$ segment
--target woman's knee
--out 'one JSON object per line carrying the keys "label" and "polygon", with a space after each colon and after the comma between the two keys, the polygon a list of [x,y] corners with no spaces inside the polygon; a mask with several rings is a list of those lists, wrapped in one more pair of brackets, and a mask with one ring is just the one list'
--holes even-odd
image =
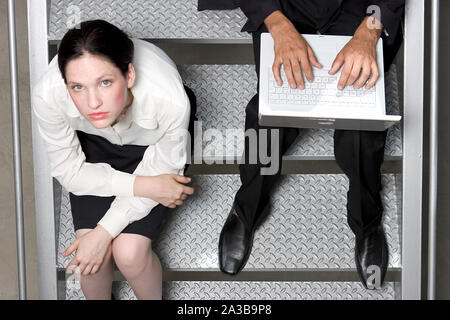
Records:
{"label": "woman's knee", "polygon": [[146,238],[146,237],[134,234],[121,234],[112,241],[112,253],[116,264],[121,271],[121,272],[131,274],[138,274],[143,271],[148,263],[151,263],[152,256],[151,243],[150,239]]}

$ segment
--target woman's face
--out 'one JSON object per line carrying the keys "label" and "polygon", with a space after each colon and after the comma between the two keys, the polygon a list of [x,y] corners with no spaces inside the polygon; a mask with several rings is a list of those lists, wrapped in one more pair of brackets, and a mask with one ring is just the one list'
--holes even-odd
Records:
{"label": "woman's face", "polygon": [[84,55],[69,62],[66,67],[66,71],[67,87],[70,95],[79,112],[97,129],[105,128],[112,125],[125,108],[131,104],[131,97],[127,90],[133,86],[135,79],[135,71],[133,66],[130,62],[126,78],[114,64],[104,57],[85,53]]}

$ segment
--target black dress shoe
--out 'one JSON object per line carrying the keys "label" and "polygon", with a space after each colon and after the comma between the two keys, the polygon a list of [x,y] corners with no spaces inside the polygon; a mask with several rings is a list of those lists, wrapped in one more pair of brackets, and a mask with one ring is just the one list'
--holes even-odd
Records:
{"label": "black dress shoe", "polygon": [[380,225],[377,229],[368,235],[359,239],[356,237],[355,254],[355,259],[358,273],[362,283],[366,289],[378,289],[382,286],[388,266],[388,247],[383,227]]}
{"label": "black dress shoe", "polygon": [[233,207],[222,229],[219,240],[219,265],[222,272],[232,275],[236,275],[242,270],[246,263],[251,252],[253,240],[254,232],[253,230],[247,230],[242,220],[237,215]]}

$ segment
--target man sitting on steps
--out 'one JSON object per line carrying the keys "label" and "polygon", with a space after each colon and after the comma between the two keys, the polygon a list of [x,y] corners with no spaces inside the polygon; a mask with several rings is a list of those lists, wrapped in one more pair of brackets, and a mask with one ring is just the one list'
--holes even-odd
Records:
{"label": "man sitting on steps", "polygon": [[[305,89],[305,81],[314,82],[313,67],[322,68],[302,34],[312,34],[349,35],[353,37],[337,55],[329,74],[335,74],[342,68],[338,86],[340,90],[350,85],[356,89],[373,87],[379,75],[376,56],[376,43],[381,36],[384,42],[384,71],[388,70],[402,42],[401,23],[405,0],[199,0],[199,10],[240,8],[248,19],[242,31],[252,32],[256,71],[259,79],[260,34],[269,31],[274,40],[275,57],[273,67],[274,77],[281,85],[280,68],[282,64],[291,88],[301,90]],[[362,282],[366,288],[373,289],[373,279],[379,286],[383,283],[388,264],[388,247],[381,221],[383,210],[380,193],[382,187],[380,170],[384,157],[384,149],[387,132],[334,130],[334,152],[337,163],[349,179],[347,210],[347,220],[355,236],[355,263]],[[234,275],[242,270],[250,255],[255,230],[270,213],[269,196],[281,173],[282,156],[296,139],[301,130],[296,128],[285,128],[263,127],[258,125],[258,94],[255,94],[246,107],[245,129],[268,129],[267,135],[258,136],[258,147],[262,138],[267,139],[267,146],[274,142],[279,149],[278,170],[274,175],[261,175],[261,169],[271,164],[250,164],[248,158],[250,148],[248,138],[245,142],[245,162],[239,166],[242,184],[235,197],[234,202],[219,238],[219,264],[222,272]],[[278,141],[271,141],[271,130],[278,130]],[[376,278],[372,276],[374,270]]]}

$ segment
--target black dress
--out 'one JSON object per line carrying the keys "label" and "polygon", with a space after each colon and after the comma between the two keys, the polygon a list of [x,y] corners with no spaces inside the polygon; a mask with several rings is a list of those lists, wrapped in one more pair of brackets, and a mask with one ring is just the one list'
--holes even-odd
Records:
{"label": "black dress", "polygon": [[[127,145],[122,146],[113,144],[103,137],[86,133],[82,131],[76,131],[83,151],[86,157],[86,162],[95,163],[109,163],[113,169],[129,173],[133,173],[143,156],[147,146]],[[94,229],[97,224],[108,210],[116,196],[104,197],[87,195],[79,196],[69,193],[70,199],[72,216],[75,230],[82,229]],[[131,233],[143,235],[153,240],[158,234],[162,224],[170,209],[159,204],[151,210],[150,214],[145,217],[129,224],[121,233]]]}

